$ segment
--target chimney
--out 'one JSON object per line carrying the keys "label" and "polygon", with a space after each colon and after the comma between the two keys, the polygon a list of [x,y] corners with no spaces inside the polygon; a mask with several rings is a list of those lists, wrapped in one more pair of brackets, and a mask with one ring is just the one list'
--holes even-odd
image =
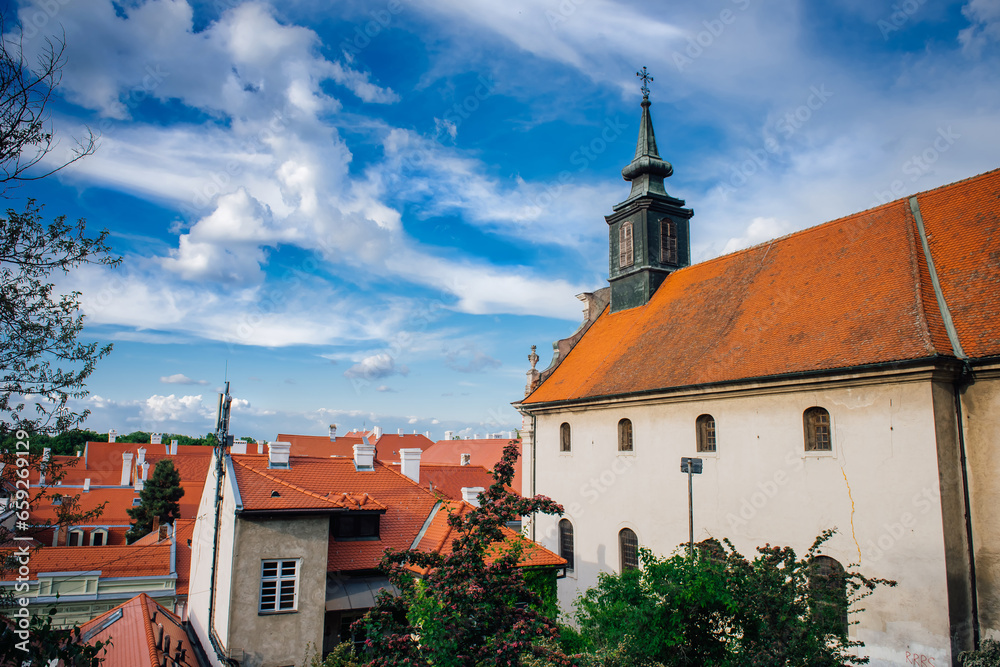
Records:
{"label": "chimney", "polygon": [[145,461],[145,456],[146,450],[143,446],[137,449],[136,466],[141,466]]}
{"label": "chimney", "polygon": [[397,430],[397,434],[400,436],[404,435],[403,434],[403,430],[402,428],[398,428]]}
{"label": "chimney", "polygon": [[336,441],[337,424],[329,424],[329,436],[331,443]]}
{"label": "chimney", "polygon": [[245,439],[235,439],[230,449],[231,454],[246,454],[248,443]]}
{"label": "chimney", "polygon": [[379,426],[374,426],[373,429],[373,436],[374,436],[376,440],[382,436],[383,434],[383,429]]}
{"label": "chimney", "polygon": [[118,434],[116,430],[115,429],[111,429],[108,434],[108,442],[111,443],[115,443]]}
{"label": "chimney", "polygon": [[428,430],[429,431],[425,431],[424,435],[429,439],[430,439],[430,431]]}
{"label": "chimney", "polygon": [[129,486],[131,483],[131,468],[133,453],[129,452],[123,452],[122,457],[122,470],[120,486]]}
{"label": "chimney", "polygon": [[177,455],[178,447],[178,440],[172,440],[171,442],[169,455]]}
{"label": "chimney", "polygon": [[83,491],[86,493],[90,491],[91,479],[92,478],[87,478],[84,480]]}
{"label": "chimney", "polygon": [[76,456],[78,459],[81,455],[81,451],[80,450],[76,450]]}
{"label": "chimney", "polygon": [[148,471],[150,466],[149,462],[144,461],[141,466],[142,472],[142,478],[143,482],[148,480]]}
{"label": "chimney", "polygon": [[290,467],[290,442],[268,442],[268,467],[276,469],[286,469]]}
{"label": "chimney", "polygon": [[454,431],[445,431],[444,436],[444,440],[452,440],[454,435]]}
{"label": "chimney", "polygon": [[473,439],[477,440],[480,439],[480,434],[476,433],[474,434],[473,435]]}
{"label": "chimney", "polygon": [[258,455],[263,454],[264,452],[264,443],[258,443],[257,446],[257,451]]}
{"label": "chimney", "polygon": [[144,480],[141,476],[137,474],[134,483],[134,489],[136,493],[141,492],[144,488]]}
{"label": "chimney", "polygon": [[40,466],[39,486],[45,486],[45,474],[47,466],[47,463],[50,459],[51,449],[46,447],[47,448],[43,448],[42,462]]}
{"label": "chimney", "polygon": [[420,466],[422,451],[420,448],[405,448],[399,450],[402,474],[419,484],[420,480]]}
{"label": "chimney", "polygon": [[151,433],[150,444],[153,445],[157,445],[162,444],[162,433]]}
{"label": "chimney", "polygon": [[480,507],[478,496],[485,491],[484,487],[462,487],[461,491],[463,500],[477,508]]}
{"label": "chimney", "polygon": [[471,464],[471,453],[462,453],[460,456],[460,465],[467,466]]}
{"label": "chimney", "polygon": [[375,446],[369,443],[367,436],[362,436],[362,444],[357,444],[353,446],[354,456],[354,463],[357,470],[374,470]]}
{"label": "chimney", "polygon": [[170,524],[165,523],[158,526],[157,533],[157,540],[160,541],[166,540],[170,535]]}
{"label": "chimney", "polygon": [[158,532],[159,530],[160,524],[160,520],[158,515],[157,515],[153,517],[152,530],[151,532]]}

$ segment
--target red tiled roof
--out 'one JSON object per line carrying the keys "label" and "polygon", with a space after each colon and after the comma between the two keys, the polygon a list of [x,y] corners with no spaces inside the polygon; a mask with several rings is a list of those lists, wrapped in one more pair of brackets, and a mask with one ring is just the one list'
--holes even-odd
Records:
{"label": "red tiled roof", "polygon": [[[39,573],[82,572],[101,571],[101,578],[120,577],[165,576],[170,575],[170,545],[165,542],[159,544],[139,547],[133,546],[122,546],[44,547],[30,554],[30,579],[37,579]],[[17,572],[3,572],[2,576],[4,580],[12,580],[17,576]]]}
{"label": "red tiled roof", "polygon": [[[300,457],[292,458],[294,471],[283,469],[268,469],[268,458],[260,456],[238,455],[233,457],[234,469],[240,490],[243,510],[247,512],[261,511],[306,510],[386,510],[384,506],[367,493],[346,491],[317,479],[311,475],[299,470],[308,470],[315,459]],[[312,485],[319,481],[326,491],[317,491],[301,486],[299,482]],[[344,461],[353,468],[354,461]]]}
{"label": "red tiled roof", "polygon": [[375,442],[377,449],[377,454],[381,460],[399,460],[399,449],[416,448],[425,450],[434,445],[434,442],[422,434],[392,434],[385,433]]}
{"label": "red tiled roof", "polygon": [[[467,453],[471,455],[470,464],[480,465],[491,471],[502,457],[503,449],[510,440],[504,439],[468,439],[464,440],[440,440],[423,452],[420,463],[457,464],[461,462],[461,454]],[[519,456],[514,465],[514,477],[511,486],[520,493],[521,487],[521,463],[524,456]]]}
{"label": "red tiled roof", "polygon": [[[284,434],[278,434],[277,442],[287,442],[291,443],[290,454],[294,456],[323,457],[335,456],[353,458],[353,445],[362,443],[362,438],[360,434],[355,436],[338,436],[335,441],[331,441],[328,436],[319,436]],[[254,446],[248,444],[247,453],[252,454],[257,452]],[[267,447],[265,443],[264,454],[267,454]]]}
{"label": "red tiled roof", "polygon": [[[161,606],[144,592],[81,626],[82,638],[92,645],[99,641],[112,641],[103,655],[102,667],[160,667],[164,662],[162,646],[169,644],[171,664],[180,667],[197,667],[199,663],[188,636],[179,618]],[[163,643],[158,650],[156,639],[159,627],[163,628]],[[176,661],[176,650],[178,646],[182,647],[183,660]]]}
{"label": "red tiled roof", "polygon": [[426,464],[421,461],[420,474],[420,485],[435,493],[439,493],[452,500],[462,500],[462,487],[478,487],[489,488],[494,482],[492,474],[484,466],[472,465],[438,464],[430,463]]}
{"label": "red tiled roof", "polygon": [[[455,513],[463,516],[473,509],[470,504],[459,501],[446,501],[441,504],[417,547],[420,551],[441,553],[444,557],[451,554],[454,539],[458,537],[458,533],[448,523],[449,515]],[[510,545],[516,542],[521,544],[522,551],[519,561],[520,566],[560,566],[566,564],[566,560],[542,546],[525,538],[521,535],[508,528],[503,528],[506,538],[505,544]],[[495,543],[487,557],[487,562],[493,562],[500,554],[501,545]],[[427,570],[417,570],[423,573]]]}
{"label": "red tiled roof", "polygon": [[[523,403],[527,405],[899,361],[954,355],[946,334],[908,199],[902,199],[761,245],[678,270],[667,277],[646,305],[614,313],[607,308],[549,377]],[[972,357],[1000,356],[1000,264],[996,259],[1000,250],[1000,169],[917,196],[934,263],[963,349]]]}

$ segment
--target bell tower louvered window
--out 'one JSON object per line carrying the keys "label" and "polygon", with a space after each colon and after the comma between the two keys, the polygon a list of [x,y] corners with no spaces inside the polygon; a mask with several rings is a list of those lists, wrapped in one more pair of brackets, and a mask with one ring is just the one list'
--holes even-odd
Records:
{"label": "bell tower louvered window", "polygon": [[619,267],[624,268],[634,265],[633,229],[631,221],[626,221],[621,224],[619,231]]}
{"label": "bell tower louvered window", "polygon": [[660,261],[663,263],[674,264],[678,264],[678,250],[677,227],[676,223],[669,218],[665,218],[660,221],[660,238],[661,244]]}

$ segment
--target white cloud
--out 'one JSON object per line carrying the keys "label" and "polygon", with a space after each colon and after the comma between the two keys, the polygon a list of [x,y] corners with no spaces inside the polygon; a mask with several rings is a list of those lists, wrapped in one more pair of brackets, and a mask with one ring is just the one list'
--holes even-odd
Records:
{"label": "white cloud", "polygon": [[753,219],[747,227],[743,236],[729,239],[723,249],[723,253],[729,253],[782,236],[790,231],[790,226],[787,222],[773,218],[758,217]]}
{"label": "white cloud", "polygon": [[153,395],[146,399],[140,415],[144,421],[157,422],[194,422],[203,421],[212,417],[212,409],[203,404],[201,395],[176,396],[171,394],[167,396]]}
{"label": "white cloud", "polygon": [[1000,42],[1000,3],[996,0],[972,0],[962,8],[962,13],[969,19],[971,26],[959,32],[959,40],[967,52],[977,55],[989,44],[995,44]]}
{"label": "white cloud", "polygon": [[363,359],[345,371],[343,375],[349,378],[359,378],[368,380],[388,377],[392,375],[408,375],[409,369],[403,365],[397,366],[393,357],[386,353],[380,353]]}
{"label": "white cloud", "polygon": [[193,384],[204,385],[208,385],[210,382],[203,380],[194,380],[181,373],[168,376],[160,376],[160,383],[172,384],[195,385]]}

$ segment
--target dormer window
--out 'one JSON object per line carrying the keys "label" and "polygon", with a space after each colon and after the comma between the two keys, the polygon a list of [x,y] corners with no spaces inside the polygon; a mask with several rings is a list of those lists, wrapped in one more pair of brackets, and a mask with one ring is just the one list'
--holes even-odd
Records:
{"label": "dormer window", "polygon": [[103,546],[108,544],[108,529],[100,528],[98,529],[94,529],[91,533],[90,540],[91,546]]}
{"label": "dormer window", "polygon": [[632,221],[624,221],[619,228],[619,267],[624,268],[632,266],[634,262],[633,233]]}
{"label": "dormer window", "polygon": [[380,513],[374,512],[356,512],[351,511],[333,515],[331,522],[331,532],[335,540],[342,541],[378,540],[380,536]]}
{"label": "dormer window", "polygon": [[71,529],[68,534],[67,541],[67,546],[84,546],[84,531],[80,529]]}

